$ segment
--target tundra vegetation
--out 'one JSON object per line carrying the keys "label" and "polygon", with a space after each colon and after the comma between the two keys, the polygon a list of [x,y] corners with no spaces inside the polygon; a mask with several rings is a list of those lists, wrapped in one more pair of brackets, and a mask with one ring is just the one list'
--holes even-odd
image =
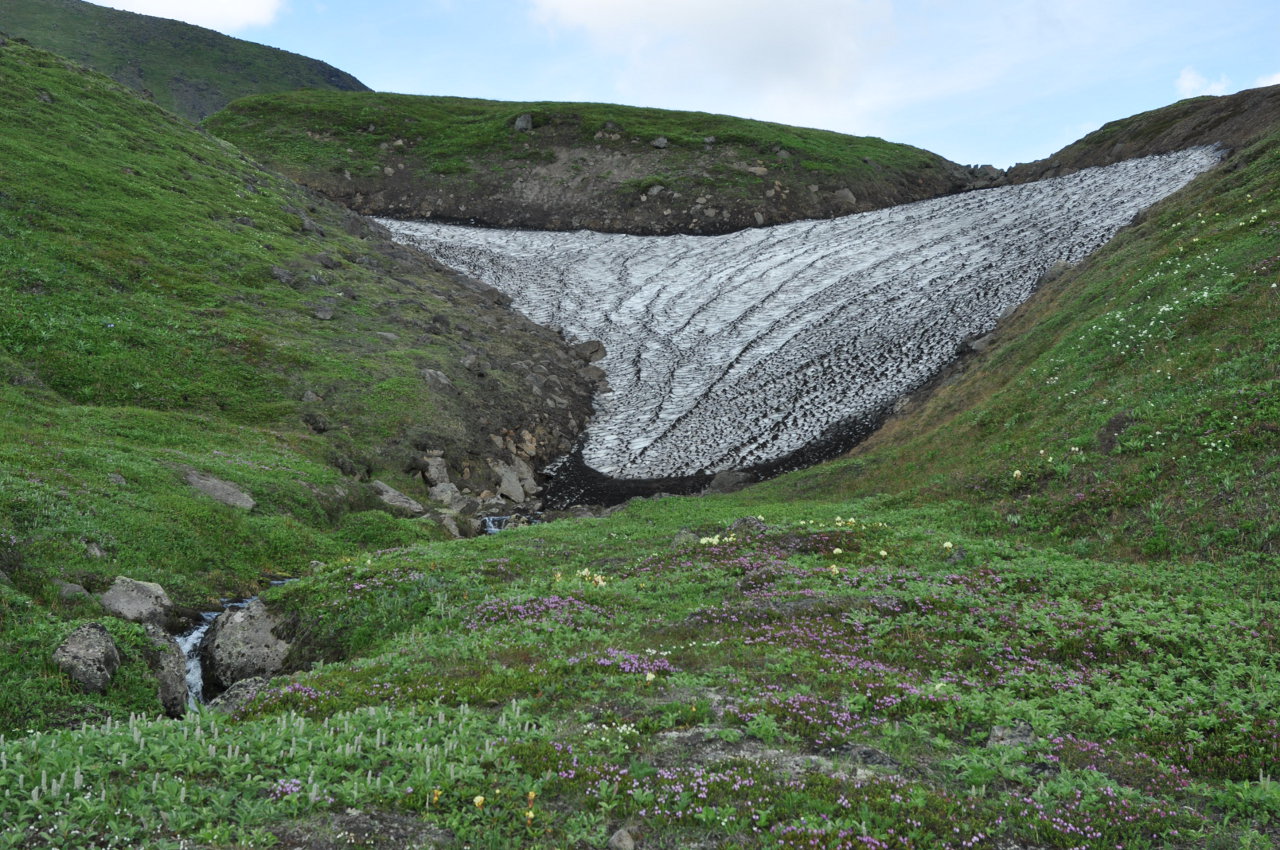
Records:
{"label": "tundra vegetation", "polygon": [[[12,44],[0,47],[5,69],[0,201],[0,371],[0,628],[0,847],[602,847],[622,829],[638,847],[1001,848],[1272,848],[1280,823],[1280,695],[1276,365],[1280,360],[1280,134],[1268,135],[1157,207],[1091,259],[1047,284],[978,354],[852,456],[725,496],[639,500],[609,517],[525,527],[473,541],[433,541],[418,522],[390,517],[357,527],[321,514],[311,489],[350,482],[327,461],[331,447],[280,407],[281,362],[345,375],[383,368],[357,346],[287,345],[290,291],[262,286],[272,264],[318,251],[303,226],[306,196],[206,136],[168,131],[164,113],[59,60]],[[103,577],[126,568],[192,602],[292,573],[301,579],[263,594],[277,612],[296,615],[295,667],[237,712],[161,720],[139,626],[102,617],[93,600],[60,598],[55,579]],[[71,628],[99,617],[107,623],[125,659],[106,695],[81,695],[47,659]],[[203,460],[271,495],[247,515],[174,496],[154,457],[197,467]],[[370,256],[320,203],[308,216],[348,250],[343,286],[366,286],[355,316],[391,297],[355,258]],[[376,447],[403,396],[388,392],[365,424]],[[244,233],[224,220],[242,214],[259,225]]]}

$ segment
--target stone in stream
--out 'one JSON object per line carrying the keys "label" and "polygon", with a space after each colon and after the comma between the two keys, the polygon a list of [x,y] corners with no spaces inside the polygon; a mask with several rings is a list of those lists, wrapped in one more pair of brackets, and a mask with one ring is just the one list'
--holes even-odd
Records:
{"label": "stone in stream", "polygon": [[148,655],[148,663],[157,680],[159,700],[166,715],[174,718],[183,716],[188,706],[189,696],[186,675],[186,657],[173,638],[158,626],[148,623],[145,628],[152,650]]}
{"label": "stone in stream", "polygon": [[88,623],[75,629],[53,653],[53,662],[85,691],[95,693],[105,692],[121,662],[120,656],[114,640],[105,627],[98,623]]}
{"label": "stone in stream", "polygon": [[217,618],[200,645],[206,695],[222,691],[239,681],[257,676],[269,676],[280,671],[290,648],[289,644],[275,635],[274,630],[280,624],[262,602],[255,598],[239,609],[229,608]]}

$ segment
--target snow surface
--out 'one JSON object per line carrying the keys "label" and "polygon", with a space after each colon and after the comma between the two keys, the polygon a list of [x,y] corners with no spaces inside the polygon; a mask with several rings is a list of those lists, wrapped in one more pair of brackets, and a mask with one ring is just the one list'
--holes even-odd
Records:
{"label": "snow surface", "polygon": [[1221,159],[1212,147],[1133,160],[1030,184],[977,191],[830,220],[806,221],[718,236],[649,236],[480,229],[423,222],[382,221],[400,241],[422,248],[446,264],[509,293],[517,310],[575,340],[599,339],[606,345],[605,369],[612,392],[599,395],[582,457],[589,466],[617,478],[651,478],[746,468],[788,456],[843,423],[874,418],[949,362],[965,340],[992,330],[998,318],[1029,297],[1041,276],[1056,263],[1076,263],[1103,244],[1142,210],[1180,188]]}

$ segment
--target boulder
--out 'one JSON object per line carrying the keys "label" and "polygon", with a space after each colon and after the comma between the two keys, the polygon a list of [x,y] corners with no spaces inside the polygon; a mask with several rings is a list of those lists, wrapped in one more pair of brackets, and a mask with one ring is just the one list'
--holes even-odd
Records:
{"label": "boulder", "polygon": [[663,136],[659,136],[650,141],[651,146],[658,149],[664,149],[669,146],[669,142],[667,138]]}
{"label": "boulder", "polygon": [[278,624],[276,619],[260,600],[254,599],[241,608],[227,610],[218,617],[201,644],[200,651],[203,663],[206,693],[223,691],[239,681],[257,676],[269,676],[280,671],[290,648],[288,643],[275,636],[274,630]]}
{"label": "boulder", "polygon": [[54,584],[58,591],[59,597],[64,600],[71,600],[83,597],[90,597],[88,591],[81,585],[60,580],[55,580]]}
{"label": "boulder", "polygon": [[533,128],[533,116],[529,113],[524,113],[516,117],[513,127],[517,132],[530,132]]}
{"label": "boulder", "polygon": [[1037,738],[1030,724],[1024,720],[1014,720],[1013,726],[994,726],[990,732],[986,747],[991,748],[1005,746],[1027,746],[1035,743]]}
{"label": "boulder", "polygon": [[208,703],[208,708],[225,713],[234,713],[246,707],[268,683],[268,679],[264,677],[252,677],[237,682]]}
{"label": "boulder", "polygon": [[123,576],[117,576],[110,588],[99,598],[100,603],[112,615],[135,622],[160,624],[166,620],[173,604],[163,587],[157,583],[140,581]]}
{"label": "boulder", "polygon": [[382,502],[397,511],[413,516],[420,516],[426,513],[425,508],[418,502],[379,480],[373,480],[372,486]]}
{"label": "boulder", "polygon": [[634,850],[635,844],[633,837],[627,829],[623,828],[618,830],[612,835],[607,844],[607,850]]}
{"label": "boulder", "polygon": [[459,511],[464,509],[469,501],[454,484],[445,482],[431,487],[428,492],[431,499],[444,505],[450,510]]}
{"label": "boulder", "polygon": [[451,482],[448,467],[443,457],[436,456],[432,456],[428,454],[424,458],[425,469],[424,474],[427,481],[433,486]]}
{"label": "boulder", "polygon": [[496,492],[501,496],[517,503],[523,502],[526,494],[518,473],[510,464],[489,458],[489,466],[498,478]]}
{"label": "boulder", "polygon": [[145,630],[153,650],[148,654],[148,663],[157,680],[159,699],[166,715],[175,718],[183,716],[188,706],[189,696],[186,674],[186,657],[174,639],[160,627],[147,623]]}
{"label": "boulder", "polygon": [[573,351],[583,360],[589,363],[592,363],[604,358],[606,352],[605,347],[601,341],[595,340],[589,340],[577,344],[573,346]]}
{"label": "boulder", "polygon": [[189,485],[222,503],[230,506],[247,510],[252,510],[256,504],[250,495],[236,485],[197,470],[191,469],[185,472],[184,478]]}
{"label": "boulder", "polygon": [[114,640],[105,627],[97,623],[89,623],[75,629],[53,653],[53,662],[85,691],[99,693],[105,691],[121,661],[119,653]]}
{"label": "boulder", "polygon": [[704,492],[708,494],[725,494],[737,492],[753,481],[753,476],[749,473],[736,470],[727,470],[716,474]]}

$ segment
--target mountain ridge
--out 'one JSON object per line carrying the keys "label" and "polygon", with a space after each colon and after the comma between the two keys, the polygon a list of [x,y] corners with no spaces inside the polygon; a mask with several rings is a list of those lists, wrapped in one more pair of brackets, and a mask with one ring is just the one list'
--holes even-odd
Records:
{"label": "mountain ridge", "polygon": [[0,7],[0,31],[92,67],[141,93],[158,104],[193,121],[199,121],[236,98],[255,93],[312,87],[367,92],[367,87],[351,75],[319,60],[236,38],[209,29],[173,20],[108,8],[77,0],[6,0]]}

